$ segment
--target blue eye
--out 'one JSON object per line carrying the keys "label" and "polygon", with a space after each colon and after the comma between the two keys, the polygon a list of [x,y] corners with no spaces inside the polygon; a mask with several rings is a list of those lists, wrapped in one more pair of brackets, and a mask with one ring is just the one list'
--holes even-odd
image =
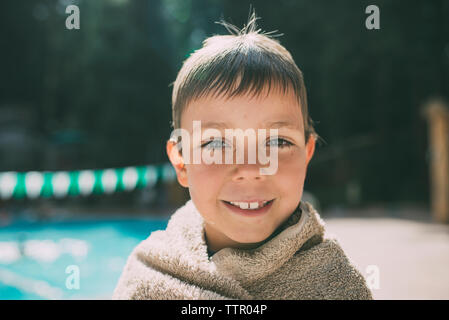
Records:
{"label": "blue eye", "polygon": [[204,147],[210,150],[226,148],[228,145],[222,140],[214,139],[216,140],[211,140],[203,144],[202,147]]}
{"label": "blue eye", "polygon": [[292,143],[284,139],[280,138],[276,138],[269,140],[267,143],[268,146],[273,147],[280,147],[278,148],[288,147],[292,145]]}

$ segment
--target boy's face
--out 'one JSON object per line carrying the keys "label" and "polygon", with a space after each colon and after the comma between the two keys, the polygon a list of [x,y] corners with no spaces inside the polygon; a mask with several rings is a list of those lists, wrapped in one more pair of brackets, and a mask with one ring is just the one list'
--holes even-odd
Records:
{"label": "boy's face", "polygon": [[[180,126],[193,136],[193,121],[201,121],[201,131],[212,128],[220,130],[224,139],[226,129],[252,129],[256,131],[263,129],[267,130],[266,143],[269,149],[277,148],[277,171],[270,175],[261,175],[259,168],[265,167],[258,162],[254,164],[247,164],[248,141],[245,142],[245,164],[208,164],[183,164],[178,153],[174,151],[174,144],[168,141],[167,150],[171,161],[174,165],[180,184],[189,188],[191,198],[205,221],[205,230],[208,247],[213,251],[217,251],[225,247],[250,248],[257,246],[271,235],[293,212],[298,206],[302,196],[307,166],[314,152],[315,141],[312,135],[306,145],[301,108],[292,92],[287,94],[272,90],[268,96],[264,93],[258,97],[240,96],[230,99],[211,97],[201,98],[190,103],[183,112]],[[222,145],[224,153],[226,144],[216,143],[206,145],[209,140],[201,140],[201,145],[197,146],[192,142],[191,150],[198,147],[209,152],[218,152]],[[270,129],[278,129],[278,136],[269,137]]]}

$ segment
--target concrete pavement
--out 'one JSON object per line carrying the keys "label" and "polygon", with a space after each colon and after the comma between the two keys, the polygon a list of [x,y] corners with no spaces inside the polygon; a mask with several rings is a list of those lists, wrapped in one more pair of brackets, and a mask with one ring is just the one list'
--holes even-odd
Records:
{"label": "concrete pavement", "polygon": [[406,214],[389,217],[384,214],[371,214],[367,217],[346,217],[333,214],[321,215],[326,224],[326,234],[336,237],[349,257],[369,282],[375,286],[376,268],[379,272],[378,282],[379,288],[372,288],[374,299],[449,299],[449,225],[437,224],[412,214],[407,219]]}

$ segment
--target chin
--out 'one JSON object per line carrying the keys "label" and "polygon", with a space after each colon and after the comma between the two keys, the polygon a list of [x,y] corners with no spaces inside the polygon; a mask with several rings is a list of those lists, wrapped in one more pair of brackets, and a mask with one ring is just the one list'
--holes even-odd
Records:
{"label": "chin", "polygon": [[248,231],[247,234],[245,237],[240,237],[238,236],[234,237],[229,237],[234,241],[243,244],[256,244],[265,241],[271,234],[272,233],[267,234],[263,233],[264,234],[260,233],[256,235],[249,235],[248,237]]}

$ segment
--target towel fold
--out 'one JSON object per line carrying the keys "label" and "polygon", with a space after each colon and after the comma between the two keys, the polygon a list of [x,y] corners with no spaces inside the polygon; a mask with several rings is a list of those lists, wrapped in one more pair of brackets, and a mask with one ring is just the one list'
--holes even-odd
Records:
{"label": "towel fold", "polygon": [[135,248],[129,257],[113,294],[113,299],[181,299],[185,300],[196,299],[348,299],[372,299],[372,295],[363,277],[344,253],[337,240],[325,237],[325,224],[309,202],[301,202],[297,209],[261,246],[249,250],[225,248],[209,256],[204,234],[204,221],[191,200],[173,214],[165,230],[155,231]]}

